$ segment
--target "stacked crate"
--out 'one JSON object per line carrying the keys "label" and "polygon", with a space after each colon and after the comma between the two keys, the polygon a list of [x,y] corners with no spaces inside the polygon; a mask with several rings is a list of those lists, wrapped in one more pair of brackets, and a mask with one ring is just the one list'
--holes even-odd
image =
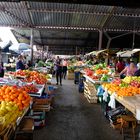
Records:
{"label": "stacked crate", "polygon": [[88,81],[89,82],[85,81],[87,82],[84,82],[84,95],[87,99],[89,103],[97,103],[98,98],[97,97],[97,92],[95,87],[94,84]]}

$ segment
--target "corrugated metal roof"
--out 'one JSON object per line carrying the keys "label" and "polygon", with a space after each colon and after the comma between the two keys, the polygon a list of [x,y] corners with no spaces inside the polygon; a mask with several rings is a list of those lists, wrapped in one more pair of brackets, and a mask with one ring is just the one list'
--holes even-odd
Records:
{"label": "corrugated metal roof", "polygon": [[[1,23],[0,25],[6,24],[4,25],[14,26],[18,25],[34,27],[43,26],[41,27],[47,26],[70,27],[91,28],[96,28],[101,29],[102,27],[107,29],[124,29],[128,30],[129,29],[133,30],[134,28],[138,30],[140,29],[140,18],[139,20],[140,14],[140,9],[131,9],[120,7],[115,7],[115,11],[113,6],[106,6],[78,4],[57,3],[37,2],[31,2],[23,1],[18,3],[12,2],[0,2]],[[14,16],[10,19],[9,14],[7,17],[7,13],[2,13],[6,10],[12,14]],[[19,18],[21,19],[17,19],[17,17]],[[107,19],[110,18],[110,20]],[[105,23],[105,27],[104,26]]]}
{"label": "corrugated metal roof", "polygon": [[[96,46],[94,40],[98,38],[97,32],[94,36],[94,30],[98,30],[105,29],[110,31],[111,30],[117,31],[118,30],[122,31],[122,30],[126,31],[130,30],[131,31],[133,30],[140,31],[140,8],[134,9],[120,7],[108,6],[93,5],[79,4],[56,3],[40,2],[33,2],[23,1],[18,3],[14,2],[0,2],[0,26],[11,26],[21,27],[34,28],[34,32],[35,44],[47,45],[48,44],[54,44],[51,46],[68,46],[66,45],[73,46],[77,45],[82,46]],[[27,41],[30,37],[30,31],[26,30],[14,29],[17,31],[16,35],[19,40],[24,40],[23,37]]]}

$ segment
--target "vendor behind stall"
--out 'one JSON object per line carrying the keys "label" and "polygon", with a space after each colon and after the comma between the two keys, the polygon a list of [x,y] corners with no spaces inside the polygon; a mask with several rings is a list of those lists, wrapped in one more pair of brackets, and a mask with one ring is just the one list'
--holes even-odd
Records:
{"label": "vendor behind stall", "polygon": [[125,74],[125,76],[134,76],[134,75],[137,70],[137,68],[135,64],[133,63],[135,62],[131,62],[130,65],[131,66],[125,67],[125,68],[120,74],[120,75]]}
{"label": "vendor behind stall", "polygon": [[26,70],[24,69],[28,67],[26,66],[28,65],[24,64],[23,60],[24,62],[24,59],[22,55],[19,55],[18,58],[18,60],[16,64],[16,70]]}
{"label": "vendor behind stall", "polygon": [[121,58],[119,58],[118,63],[116,65],[116,70],[119,74],[123,69],[124,71],[125,65],[125,64]]}
{"label": "vendor behind stall", "polygon": [[0,65],[0,77],[4,77],[4,71],[3,62],[1,62]]}

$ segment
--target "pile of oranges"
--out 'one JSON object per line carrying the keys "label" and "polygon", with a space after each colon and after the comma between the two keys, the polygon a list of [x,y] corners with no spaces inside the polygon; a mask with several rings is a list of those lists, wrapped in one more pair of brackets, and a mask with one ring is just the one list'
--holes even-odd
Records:
{"label": "pile of oranges", "polygon": [[122,97],[127,96],[133,96],[137,94],[140,94],[140,88],[138,87],[133,86],[129,85],[125,87],[121,87],[120,85],[113,83],[106,83],[102,85],[105,90],[106,88],[109,92],[110,93],[114,93],[114,91],[117,95]]}
{"label": "pile of oranges", "polygon": [[108,74],[109,70],[105,69],[99,69],[94,72],[98,75],[107,74]]}
{"label": "pile of oranges", "polygon": [[120,89],[117,93],[117,95],[122,97],[125,96],[134,96],[136,94],[140,94],[140,89],[136,87],[129,86],[127,87],[120,88]]}
{"label": "pile of oranges", "polygon": [[115,93],[119,91],[120,89],[119,85],[113,84],[114,83],[109,83],[103,86],[106,88],[109,92],[110,90],[110,93],[114,93],[115,91]]}
{"label": "pile of oranges", "polygon": [[0,101],[5,101],[9,102],[11,101],[18,105],[19,109],[22,110],[29,106],[31,99],[31,98],[26,91],[24,91],[16,86],[11,86],[3,85],[0,89]]}

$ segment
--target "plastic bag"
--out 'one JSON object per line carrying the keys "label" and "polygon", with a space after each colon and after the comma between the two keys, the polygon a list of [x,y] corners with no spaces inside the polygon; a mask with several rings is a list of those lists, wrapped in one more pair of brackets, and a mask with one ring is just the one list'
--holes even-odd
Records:
{"label": "plastic bag", "polygon": [[103,101],[107,102],[108,92],[106,90],[103,94]]}
{"label": "plastic bag", "polygon": [[115,95],[116,94],[112,94],[110,97],[110,102],[108,103],[108,107],[109,106],[114,109],[116,108]]}

